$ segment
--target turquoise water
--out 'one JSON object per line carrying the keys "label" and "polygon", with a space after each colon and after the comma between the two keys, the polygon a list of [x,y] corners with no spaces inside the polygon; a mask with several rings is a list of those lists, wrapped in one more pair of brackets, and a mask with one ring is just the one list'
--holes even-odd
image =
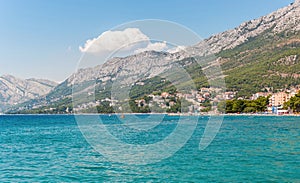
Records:
{"label": "turquoise water", "polygon": [[[0,116],[0,182],[300,182],[300,117],[265,117],[229,116],[225,118],[219,133],[209,147],[203,151],[199,150],[198,146],[206,124],[208,117],[202,117],[199,121],[196,130],[186,145],[173,156],[158,163],[146,165],[129,165],[111,162],[92,148],[86,141],[82,135],[73,116]],[[123,128],[123,133],[114,135],[126,142],[141,144],[152,143],[162,139],[174,130],[176,126],[176,117],[166,117],[164,122],[144,138],[146,134],[137,134]],[[121,127],[107,116],[107,126],[112,125],[111,130]],[[189,117],[186,117],[185,121],[189,122]]]}

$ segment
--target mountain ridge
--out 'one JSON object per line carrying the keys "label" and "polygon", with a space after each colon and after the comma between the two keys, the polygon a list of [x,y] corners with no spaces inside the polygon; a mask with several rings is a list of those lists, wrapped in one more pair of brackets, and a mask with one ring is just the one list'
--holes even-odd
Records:
{"label": "mountain ridge", "polygon": [[[257,89],[250,88],[249,91],[254,92],[260,88],[269,87],[267,82],[275,81],[275,86],[271,83],[271,87],[285,87],[282,83],[277,82],[283,77],[272,74],[278,72],[278,67],[273,68],[271,62],[275,62],[287,56],[296,55],[294,63],[298,64],[299,58],[299,53],[295,47],[299,43],[292,40],[300,40],[299,34],[300,28],[300,13],[299,0],[297,0],[292,4],[260,18],[248,21],[235,28],[212,36],[193,46],[187,47],[189,55],[183,52],[171,53],[149,51],[123,58],[113,58],[104,64],[93,68],[82,69],[73,74],[49,93],[46,98],[24,104],[20,109],[27,109],[35,105],[37,106],[62,104],[63,99],[68,106],[71,102],[72,88],[73,84],[80,85],[84,92],[90,93],[93,88],[92,84],[96,81],[98,89],[103,93],[96,96],[107,96],[107,90],[118,75],[129,79],[128,84],[134,80],[129,78],[135,74],[144,79],[149,79],[153,76],[164,72],[172,67],[172,63],[182,62],[192,73],[198,77],[197,72],[201,71],[193,68],[189,68],[189,64],[192,64],[192,58],[194,55],[203,56],[216,55],[216,59],[220,62],[226,76],[226,82],[231,90],[243,91],[240,95],[248,96],[246,89],[252,85]],[[251,78],[250,72],[263,75],[269,71],[273,72],[265,79],[258,77],[261,81]],[[291,84],[300,84],[299,80],[291,80],[285,80]],[[289,65],[283,68],[288,72],[292,71]],[[202,75],[200,81],[199,87],[204,80]],[[259,82],[266,82],[260,86]],[[278,44],[284,44],[277,48]],[[262,66],[258,69],[256,65]],[[249,82],[244,81],[246,78]],[[289,42],[293,43],[287,44]]]}
{"label": "mountain ridge", "polygon": [[[300,31],[300,7],[299,9],[300,4],[299,0],[296,0],[295,2],[285,7],[281,8],[276,11],[269,14],[253,20],[247,21],[241,24],[237,27],[233,29],[220,33],[214,35],[202,41],[194,46],[194,49],[196,49],[200,55],[214,54],[219,52],[223,50],[231,49],[244,43],[250,39],[248,38],[254,37],[273,27],[274,34],[285,30],[288,24],[291,31]],[[207,48],[205,47],[210,46]]]}
{"label": "mountain ridge", "polygon": [[15,105],[19,103],[24,102],[28,100],[38,98],[50,92],[58,83],[49,80],[41,79],[33,79],[35,78],[27,79],[22,79],[15,77],[11,75],[2,75],[4,76],[0,76],[0,103],[1,109],[4,109],[10,106]]}

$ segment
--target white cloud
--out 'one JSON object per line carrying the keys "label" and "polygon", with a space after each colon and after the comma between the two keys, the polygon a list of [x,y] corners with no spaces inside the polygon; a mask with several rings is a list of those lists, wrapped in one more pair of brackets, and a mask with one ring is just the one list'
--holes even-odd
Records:
{"label": "white cloud", "polygon": [[123,47],[123,48],[127,46],[130,47],[131,44],[139,42],[150,42],[150,41],[149,37],[144,34],[137,28],[128,28],[122,31],[106,31],[96,38],[87,40],[84,46],[80,46],[79,48],[81,52],[93,53],[110,52],[115,51]]}
{"label": "white cloud", "polygon": [[151,39],[137,28],[129,28],[119,31],[108,31],[104,32],[96,38],[91,39],[87,40],[84,46],[80,46],[79,49],[81,52],[88,53],[95,53],[95,54],[99,53],[103,56],[108,56],[112,52],[122,49],[122,51],[125,51],[127,55],[130,54],[135,54],[140,53],[146,51],[165,51],[173,53],[184,50],[186,48],[183,46],[179,46],[171,48],[168,45],[166,41],[160,42],[151,42]]}
{"label": "white cloud", "polygon": [[165,41],[163,42],[159,42],[153,43],[149,42],[147,46],[148,47],[142,48],[140,48],[134,51],[136,52],[133,53],[140,53],[146,51],[165,51],[168,47],[167,43]]}
{"label": "white cloud", "polygon": [[174,53],[185,50],[186,47],[184,46],[179,46],[172,48],[168,50],[167,51],[167,52],[172,53]]}

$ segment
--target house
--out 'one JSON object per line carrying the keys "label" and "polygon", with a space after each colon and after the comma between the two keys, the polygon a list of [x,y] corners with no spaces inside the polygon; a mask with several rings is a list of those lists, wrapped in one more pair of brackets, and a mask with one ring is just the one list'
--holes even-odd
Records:
{"label": "house", "polygon": [[256,100],[260,97],[267,97],[272,94],[270,93],[259,92],[257,93],[252,95],[251,100]]}
{"label": "house", "polygon": [[208,88],[202,88],[200,89],[201,93],[205,93],[210,91],[210,89]]}
{"label": "house", "polygon": [[291,97],[295,96],[295,93],[294,92],[290,93],[282,92],[278,92],[280,93],[276,93],[271,96],[269,100],[270,105],[272,106],[279,107],[277,106],[282,106],[285,102],[289,101]]}
{"label": "house", "polygon": [[230,100],[235,98],[236,93],[231,91],[227,92],[225,92],[222,98],[226,100]]}
{"label": "house", "polygon": [[166,98],[170,96],[170,94],[166,92],[162,92],[164,93],[161,93],[161,97],[164,98]]}
{"label": "house", "polygon": [[289,111],[287,110],[277,110],[277,115],[282,115],[289,114]]}
{"label": "house", "polygon": [[210,97],[210,93],[206,92],[208,93],[204,93],[203,96],[205,98],[209,98]]}

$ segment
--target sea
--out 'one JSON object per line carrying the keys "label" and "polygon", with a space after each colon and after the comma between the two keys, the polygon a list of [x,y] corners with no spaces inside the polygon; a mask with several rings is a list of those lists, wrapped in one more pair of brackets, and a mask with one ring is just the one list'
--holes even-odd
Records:
{"label": "sea", "polygon": [[[219,129],[211,143],[204,149],[199,149],[199,145],[211,116],[201,116],[197,118],[197,122],[187,141],[179,139],[172,142],[185,142],[182,146],[172,154],[155,162],[151,162],[151,151],[135,155],[142,158],[150,157],[148,162],[140,163],[133,161],[120,161],[118,154],[110,157],[108,151],[93,146],[84,134],[76,116],[70,115],[0,115],[0,182],[300,182],[300,117],[292,116],[225,116]],[[156,144],[164,140],[178,128],[179,120],[184,121],[179,128],[189,127],[195,117],[184,116],[186,117],[160,115],[156,116],[158,121],[146,115],[135,117],[126,114],[123,118],[135,122],[131,124],[122,123],[122,119],[114,115],[101,115],[101,125],[105,125],[110,134],[124,144],[143,146],[149,144]],[[147,129],[133,128],[132,124],[140,123],[149,124]],[[83,115],[79,118],[88,125],[93,115]],[[99,135],[105,140],[111,136],[103,136],[100,130]],[[158,154],[162,154],[164,149],[157,148]],[[172,144],[164,144],[165,147],[173,147]],[[117,145],[114,143],[108,144],[112,146]],[[120,158],[125,155],[120,153]],[[125,152],[131,152],[130,148]],[[113,147],[117,149],[122,147]]]}

